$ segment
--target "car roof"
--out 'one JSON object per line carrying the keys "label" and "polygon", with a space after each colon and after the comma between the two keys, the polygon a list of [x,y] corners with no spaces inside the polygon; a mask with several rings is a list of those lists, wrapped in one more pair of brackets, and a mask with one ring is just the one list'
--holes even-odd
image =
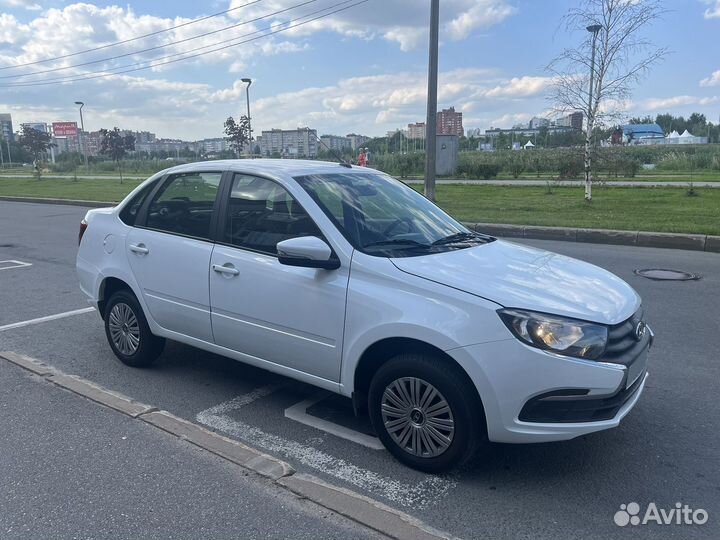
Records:
{"label": "car roof", "polygon": [[268,175],[276,177],[298,176],[312,174],[323,174],[361,172],[377,172],[366,167],[345,167],[335,162],[289,159],[236,159],[232,160],[221,160],[198,162],[180,165],[168,169],[164,172],[168,174],[198,171],[224,171],[228,170],[251,174]]}

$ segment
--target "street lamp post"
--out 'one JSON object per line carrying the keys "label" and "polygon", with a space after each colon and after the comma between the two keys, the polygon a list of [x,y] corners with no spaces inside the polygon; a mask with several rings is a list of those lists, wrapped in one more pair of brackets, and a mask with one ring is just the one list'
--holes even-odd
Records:
{"label": "street lamp post", "polygon": [[425,176],[424,194],[431,201],[435,201],[436,160],[437,122],[438,63],[439,33],[439,0],[431,0],[429,43],[428,87],[427,104],[426,135],[426,153]]}
{"label": "street lamp post", "polygon": [[84,129],[84,125],[83,116],[82,110],[84,106],[84,102],[80,101],[76,101],[75,104],[80,106],[79,109],[80,118],[81,126],[81,130],[78,139],[80,146],[81,152],[83,153],[86,167],[86,173],[88,169],[88,157],[83,136]]}
{"label": "street lamp post", "polygon": [[252,83],[252,79],[248,78],[243,78],[240,80],[246,84],[246,98],[247,108],[248,130],[248,136],[250,147],[250,152],[251,156],[253,155],[252,142],[252,130],[251,123],[250,102],[249,89]]}
{"label": "street lamp post", "polygon": [[598,32],[602,29],[602,25],[596,24],[587,27],[587,31],[593,34],[592,41],[591,64],[589,87],[588,114],[587,121],[587,130],[585,144],[585,201],[592,201],[591,154],[592,130],[594,126],[593,103],[593,96],[595,68],[596,44]]}

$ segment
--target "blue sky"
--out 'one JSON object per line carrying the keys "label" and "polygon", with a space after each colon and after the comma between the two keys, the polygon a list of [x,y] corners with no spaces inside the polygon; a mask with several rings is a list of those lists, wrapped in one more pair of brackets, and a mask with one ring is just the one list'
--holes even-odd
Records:
{"label": "blue sky", "polygon": [[[266,28],[268,21],[281,22],[336,4],[342,0],[318,0],[275,17],[207,37],[141,54],[137,50],[195,36],[300,4],[301,0],[261,0],[248,7],[170,32],[85,55],[0,71],[0,76],[26,76],[0,79],[0,112],[12,112],[15,122],[75,120],[77,114],[73,101],[85,100],[86,128],[115,127],[154,130],[159,136],[195,139],[220,135],[224,118],[245,112],[245,92],[241,77],[252,77],[251,98],[255,131],[274,127],[289,128],[308,125],[324,133],[345,134],[351,132],[377,135],[425,118],[428,0],[374,0],[308,25],[195,59],[147,70],[64,84],[11,87],[2,85],[81,77],[86,73],[153,59]],[[548,112],[547,89],[551,80],[544,67],[561,49],[577,43],[584,36],[566,33],[559,23],[569,7],[578,3],[567,0],[441,0],[440,107],[453,105],[464,112],[466,128],[505,127]],[[170,2],[44,2],[40,0],[0,0],[0,67],[46,59],[156,31],[252,1],[236,0],[210,3],[182,0]],[[636,89],[626,108],[628,116],[668,112],[685,115],[699,110],[716,123],[720,116],[720,57],[717,53],[720,30],[720,0],[666,0],[667,14],[646,33],[655,44],[673,51]],[[127,58],[74,68],[81,61],[98,60],[124,53]],[[64,68],[54,73],[32,73],[49,68]]]}

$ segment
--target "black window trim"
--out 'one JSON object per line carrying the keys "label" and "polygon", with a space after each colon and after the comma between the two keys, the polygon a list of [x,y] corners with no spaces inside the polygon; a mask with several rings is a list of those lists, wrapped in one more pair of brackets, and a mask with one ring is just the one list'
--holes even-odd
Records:
{"label": "black window trim", "polygon": [[[162,184],[167,176],[166,174],[153,180],[149,185],[144,187],[118,211],[118,217],[127,227],[138,227],[140,223],[141,218],[145,218],[143,212],[147,202],[154,194],[157,189],[158,184]],[[135,216],[135,219],[132,225],[125,222],[120,216],[133,202],[136,197],[141,195],[143,190],[150,186],[150,188],[145,194],[142,202]]]}
{"label": "black window trim", "polygon": [[[169,173],[159,180],[154,188],[146,197],[136,219],[135,227],[142,229],[184,238],[188,238],[209,243],[214,243],[218,221],[218,215],[220,211],[221,197],[225,180],[228,174],[232,174],[228,171],[210,170],[199,170],[195,171],[189,171]],[[151,202],[157,194],[162,189],[178,176],[190,174],[216,174],[221,173],[218,191],[213,205],[209,233],[207,238],[188,235],[175,232],[152,228],[146,225],[147,218],[147,214]]]}
{"label": "black window trim", "polygon": [[278,259],[277,253],[273,253],[244,246],[240,246],[224,241],[224,230],[233,182],[236,175],[241,176],[248,176],[263,179],[269,181],[283,189],[302,209],[307,215],[316,227],[320,234],[319,238],[325,242],[331,249],[331,255],[330,260],[334,261],[339,259],[334,248],[325,235],[311,214],[306,209],[302,203],[281,183],[274,178],[267,175],[237,171],[227,171],[227,177],[223,177],[223,184],[219,193],[219,197],[221,201],[215,230],[214,243],[222,246],[240,250],[247,252],[260,254]]}

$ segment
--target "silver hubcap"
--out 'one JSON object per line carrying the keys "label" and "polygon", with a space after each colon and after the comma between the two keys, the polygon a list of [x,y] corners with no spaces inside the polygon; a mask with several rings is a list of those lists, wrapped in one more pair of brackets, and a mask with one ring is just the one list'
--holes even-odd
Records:
{"label": "silver hubcap", "polygon": [[131,308],[126,303],[119,303],[114,305],[110,312],[108,324],[112,341],[116,348],[123,354],[129,356],[133,355],[137,350],[140,343],[140,331],[137,318]]}
{"label": "silver hubcap", "polygon": [[387,386],[384,392],[381,405],[382,418],[385,428],[396,444],[412,455],[423,457],[436,457],[446,451],[453,441],[454,433],[454,419],[449,404],[441,393],[432,385],[421,379],[413,377],[404,377],[394,381]]}

